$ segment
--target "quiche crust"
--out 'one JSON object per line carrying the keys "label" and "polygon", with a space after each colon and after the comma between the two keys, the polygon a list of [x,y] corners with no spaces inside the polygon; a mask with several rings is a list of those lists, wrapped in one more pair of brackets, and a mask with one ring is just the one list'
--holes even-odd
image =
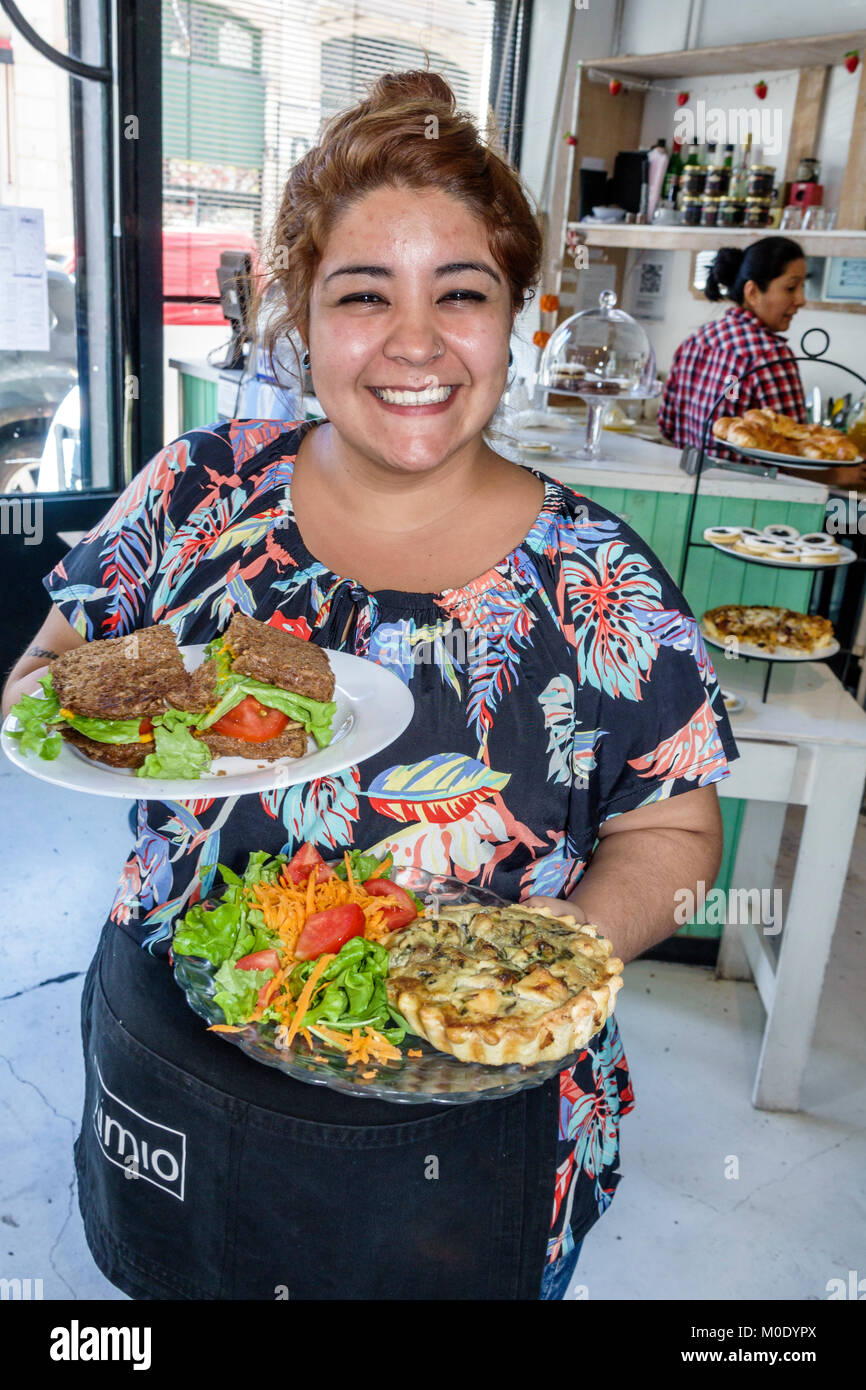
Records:
{"label": "quiche crust", "polygon": [[413,1032],[463,1061],[497,1065],[534,1063],[563,1059],[582,1047],[605,1025],[622,982],[623,962],[612,955],[612,945],[592,926],[544,908],[525,909],[518,904],[500,908],[446,907],[383,939],[391,957],[387,986],[389,1001],[403,1014]]}

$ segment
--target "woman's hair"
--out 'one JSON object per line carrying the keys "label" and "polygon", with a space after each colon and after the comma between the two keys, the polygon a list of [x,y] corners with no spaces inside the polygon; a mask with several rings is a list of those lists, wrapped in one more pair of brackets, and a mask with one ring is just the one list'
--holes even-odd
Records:
{"label": "woman's hair", "polygon": [[265,294],[272,289],[280,305],[269,317],[261,340],[272,361],[277,339],[298,329],[306,338],[310,297],[315,273],[333,225],[349,207],[370,192],[384,186],[422,190],[439,189],[460,201],[485,224],[492,256],[505,274],[515,311],[528,301],[540,270],[542,238],[518,174],[496,150],[482,140],[470,114],[457,110],[454,92],[440,75],[425,70],[383,75],[373,85],[367,98],[329,121],[318,143],[289,172],[277,217],[263,250],[266,274],[253,293],[253,324]]}
{"label": "woman's hair", "polygon": [[723,247],[719,250],[709,271],[705,288],[705,297],[714,302],[724,298],[743,305],[745,284],[751,279],[763,293],[771,282],[783,274],[786,266],[793,261],[805,257],[801,247],[791,239],[779,235],[758,240],[746,248]]}

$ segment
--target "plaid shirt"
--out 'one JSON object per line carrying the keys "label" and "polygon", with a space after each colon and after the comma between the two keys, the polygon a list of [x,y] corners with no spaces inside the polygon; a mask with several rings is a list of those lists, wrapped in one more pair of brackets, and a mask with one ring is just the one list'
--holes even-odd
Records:
{"label": "plaid shirt", "polygon": [[[679,447],[700,445],[703,427],[714,402],[726,386],[730,387],[726,398],[712,414],[713,419],[723,415],[742,415],[751,408],[768,407],[804,423],[806,419],[805,400],[796,360],[785,339],[768,329],[750,309],[734,305],[719,319],[707,323],[684,340],[677,349],[665,387],[657,422],[663,435]],[[710,434],[708,444],[715,456],[742,460],[741,456],[719,446]],[[741,374],[761,360],[783,359],[778,365],[759,368],[740,383]]]}

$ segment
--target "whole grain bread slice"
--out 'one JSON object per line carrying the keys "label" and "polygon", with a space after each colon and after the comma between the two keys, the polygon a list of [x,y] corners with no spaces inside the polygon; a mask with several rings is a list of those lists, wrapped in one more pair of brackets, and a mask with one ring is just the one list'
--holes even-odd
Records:
{"label": "whole grain bread slice", "polygon": [[223,635],[233,657],[232,669],[236,672],[308,697],[320,702],[333,700],[335,681],[326,653],[314,643],[236,612]]}
{"label": "whole grain bread slice", "polygon": [[195,704],[195,687],[186,671],[172,631],[167,625],[159,624],[119,637],[95,640],[60,654],[50,665],[54,688],[62,706],[81,716],[110,719],[121,719],[160,714],[168,707],[195,711],[204,707],[200,696]]}

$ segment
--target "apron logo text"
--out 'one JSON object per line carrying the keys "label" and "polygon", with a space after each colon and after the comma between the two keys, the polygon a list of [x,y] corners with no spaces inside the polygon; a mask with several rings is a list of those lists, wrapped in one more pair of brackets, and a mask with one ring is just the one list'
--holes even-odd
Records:
{"label": "apron logo text", "polygon": [[186,1134],[150,1119],[128,1105],[108,1090],[94,1058],[99,1088],[93,1112],[93,1124],[103,1154],[109,1162],[123,1169],[126,1177],[149,1182],[183,1201],[185,1180]]}

